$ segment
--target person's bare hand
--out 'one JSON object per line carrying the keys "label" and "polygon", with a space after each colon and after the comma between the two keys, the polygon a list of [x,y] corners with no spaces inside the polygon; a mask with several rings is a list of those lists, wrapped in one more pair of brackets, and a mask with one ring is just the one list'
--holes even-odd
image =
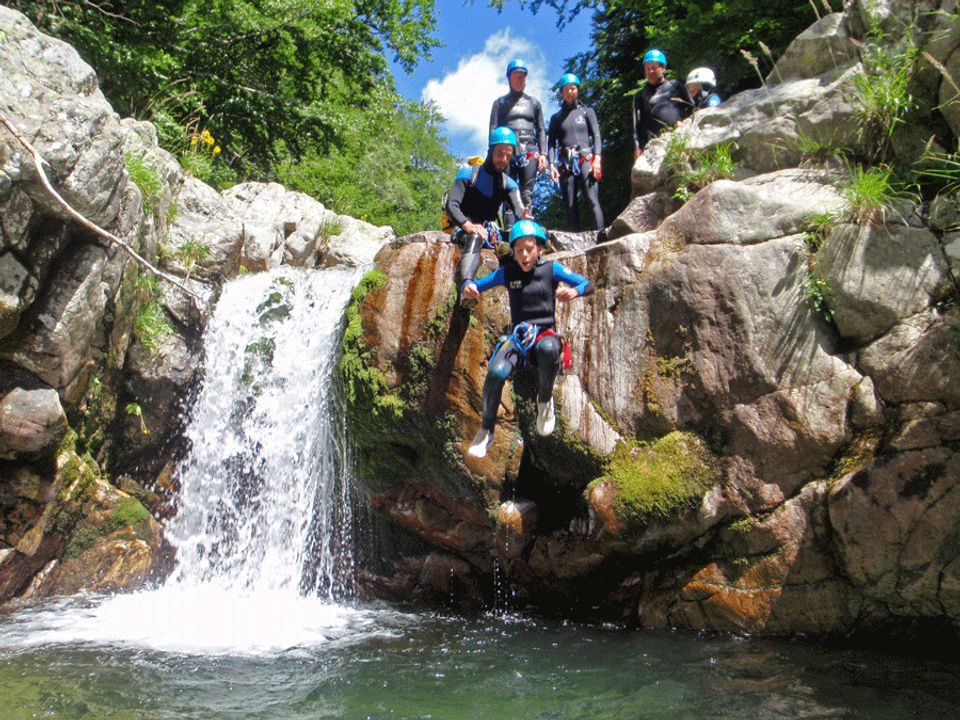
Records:
{"label": "person's bare hand", "polygon": [[576,289],[569,286],[559,285],[555,293],[555,298],[559,301],[569,301],[578,297],[579,295]]}

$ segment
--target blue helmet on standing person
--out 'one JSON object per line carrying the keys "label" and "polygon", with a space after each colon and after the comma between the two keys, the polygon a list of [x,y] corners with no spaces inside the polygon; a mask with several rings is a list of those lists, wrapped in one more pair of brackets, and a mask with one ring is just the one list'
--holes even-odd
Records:
{"label": "blue helmet on standing person", "polygon": [[545,229],[539,224],[531,220],[523,219],[515,222],[510,232],[509,242],[511,249],[516,241],[524,237],[534,237],[539,245],[546,245],[547,237]]}
{"label": "blue helmet on standing person", "polygon": [[653,62],[658,63],[664,66],[667,66],[667,59],[664,53],[658,49],[649,49],[643,57],[642,64],[645,64],[649,62]]}
{"label": "blue helmet on standing person", "polygon": [[524,61],[519,59],[511,59],[507,65],[506,76],[509,80],[510,75],[514,72],[520,71],[527,75],[528,69]]}

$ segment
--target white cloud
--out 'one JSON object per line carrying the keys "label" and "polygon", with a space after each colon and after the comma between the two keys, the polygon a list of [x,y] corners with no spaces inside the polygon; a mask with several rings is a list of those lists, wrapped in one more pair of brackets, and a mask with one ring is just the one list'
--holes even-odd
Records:
{"label": "white cloud", "polygon": [[525,62],[529,70],[525,92],[540,100],[547,114],[547,93],[551,84],[547,77],[545,56],[536,44],[522,37],[514,35],[509,27],[492,35],[488,38],[482,51],[469,57],[461,58],[455,70],[441,78],[428,80],[422,92],[422,100],[435,102],[446,121],[448,131],[454,135],[468,136],[470,143],[476,146],[475,153],[485,151],[492,103],[498,97],[507,93],[509,89],[505,74],[507,63],[517,57]]}

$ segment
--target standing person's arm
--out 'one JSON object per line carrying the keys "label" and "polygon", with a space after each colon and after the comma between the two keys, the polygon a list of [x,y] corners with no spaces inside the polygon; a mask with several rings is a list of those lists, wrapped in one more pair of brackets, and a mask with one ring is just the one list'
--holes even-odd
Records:
{"label": "standing person's arm", "polygon": [[639,112],[641,91],[634,95],[632,103],[632,111],[633,133],[635,149],[634,150],[634,159],[638,159],[644,148],[646,143],[648,134],[641,119],[638,120]]}
{"label": "standing person's arm", "polygon": [[551,117],[549,125],[547,150],[551,180],[555,183],[559,183],[559,171],[556,165],[558,160],[559,150],[558,144],[559,140],[559,119],[560,113],[558,112]]}
{"label": "standing person's arm", "polygon": [[592,142],[594,156],[591,171],[594,176],[597,180],[601,180],[602,174],[601,159],[602,143],[598,121],[595,112],[592,107],[587,107],[585,113],[588,129]]}
{"label": "standing person's arm", "polygon": [[499,126],[499,111],[500,99],[498,98],[492,104],[489,124],[488,135],[493,132],[494,129]]}
{"label": "standing person's arm", "polygon": [[543,114],[541,105],[538,100],[534,100],[534,123],[540,157],[538,161],[538,171],[542,172],[547,169],[548,161],[547,154],[548,147]]}

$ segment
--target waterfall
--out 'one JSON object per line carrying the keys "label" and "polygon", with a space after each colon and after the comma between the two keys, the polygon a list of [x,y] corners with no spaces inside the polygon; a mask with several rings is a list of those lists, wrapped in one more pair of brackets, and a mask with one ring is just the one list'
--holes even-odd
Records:
{"label": "waterfall", "polygon": [[355,269],[303,270],[285,269],[242,277],[226,285],[204,335],[204,377],[185,432],[190,449],[178,472],[180,491],[177,512],[165,532],[177,549],[177,567],[167,583],[185,587],[211,585],[229,591],[316,594],[331,600],[348,592],[352,564],[347,472],[340,429],[342,419],[333,406],[332,382],[344,308],[360,273]]}

